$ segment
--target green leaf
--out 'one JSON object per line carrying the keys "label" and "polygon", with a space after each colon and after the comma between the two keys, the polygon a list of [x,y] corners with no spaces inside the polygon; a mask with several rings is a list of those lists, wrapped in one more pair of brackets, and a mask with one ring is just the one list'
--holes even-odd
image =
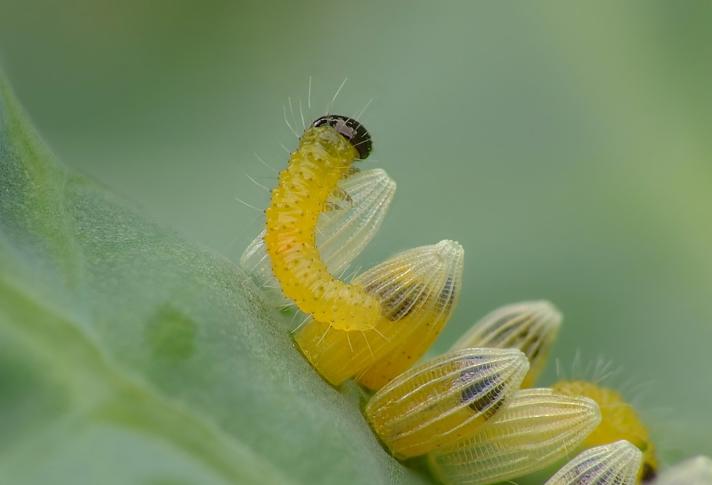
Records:
{"label": "green leaf", "polygon": [[249,278],[232,261],[188,244],[170,232],[147,222],[106,190],[58,163],[38,138],[5,82],[0,81],[0,483],[108,484],[347,483],[361,484],[424,483],[429,479],[395,461],[380,446],[361,415],[361,393],[354,386],[338,391],[321,380],[295,349],[287,330],[287,317],[271,310]]}

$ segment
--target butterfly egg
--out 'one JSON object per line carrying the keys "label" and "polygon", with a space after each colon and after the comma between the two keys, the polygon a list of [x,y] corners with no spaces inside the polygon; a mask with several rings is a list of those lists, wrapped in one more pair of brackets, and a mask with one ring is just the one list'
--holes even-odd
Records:
{"label": "butterfly egg", "polygon": [[546,485],[636,485],[638,475],[642,462],[642,454],[638,448],[624,439],[611,444],[599,446],[582,452],[563,467],[544,484]]}
{"label": "butterfly egg", "polygon": [[[383,169],[372,169],[353,173],[339,182],[337,190],[332,193],[327,201],[328,210],[320,215],[316,229],[317,249],[330,274],[342,274],[371,240],[379,230],[395,194],[396,184]],[[279,289],[279,284],[273,275],[271,264],[264,243],[264,230],[247,246],[240,259],[240,265],[248,271],[261,287],[276,290],[269,300],[275,302],[275,306],[285,306],[290,303]]]}
{"label": "butterfly egg", "polygon": [[531,367],[521,387],[532,387],[545,365],[551,348],[557,336],[562,320],[562,315],[553,304],[547,301],[532,301],[512,304],[498,308],[481,319],[453,345],[452,349],[473,347],[516,348],[527,354]]}
{"label": "butterfly egg", "polygon": [[712,459],[706,456],[698,456],[686,460],[663,471],[657,479],[653,483],[653,485],[712,485]]}
{"label": "butterfly egg", "polygon": [[385,362],[390,368],[370,388],[377,388],[409,367],[421,356],[443,327],[450,316],[461,287],[464,253],[462,247],[454,241],[445,240],[433,245],[419,247],[402,252],[366,271],[354,279],[353,283],[366,288],[369,294],[377,298],[382,309],[381,317],[374,328],[361,331],[340,331],[329,324],[312,318],[295,333],[295,340],[302,353],[322,376],[332,384],[338,385],[349,379],[362,373],[379,362]]}
{"label": "butterfly egg", "polygon": [[332,275],[320,254],[316,242],[316,232],[319,215],[328,209],[328,200],[337,189],[340,181],[353,172],[352,162],[368,157],[371,147],[370,136],[363,126],[353,119],[337,115],[327,115],[316,120],[306,130],[300,139],[298,149],[291,154],[287,168],[280,172],[277,187],[273,190],[270,205],[266,211],[264,244],[270,259],[273,274],[284,294],[303,312],[340,330],[362,330],[374,327],[382,312],[378,299],[357,283],[349,284]]}
{"label": "butterfly egg", "polygon": [[[377,360],[358,376],[358,382],[370,389],[377,390],[410,367],[428,350],[448,321],[457,303],[461,290],[464,265],[464,250],[460,244],[454,241],[444,240],[434,246],[427,258],[436,260],[438,264],[431,264],[435,270],[427,281],[419,283],[410,279],[408,275],[398,277],[402,285],[379,287],[373,281],[364,283],[382,298],[384,307],[391,308],[391,312],[403,322],[407,320],[411,328],[410,332],[398,332],[393,337],[393,344],[388,352],[384,356]],[[403,299],[403,291],[417,294],[418,304],[411,304],[412,296]],[[377,282],[380,278],[377,271],[368,276]],[[423,256],[415,255],[417,259]]]}
{"label": "butterfly egg", "polygon": [[600,422],[600,412],[595,402],[587,398],[565,396],[545,387],[517,391],[506,408],[502,410],[485,426],[470,437],[428,454],[431,471],[445,484],[482,485],[511,479],[539,470],[566,456],[570,450],[575,449]]}
{"label": "butterfly egg", "polygon": [[598,404],[601,411],[602,419],[601,423],[587,438],[584,443],[585,446],[595,446],[605,444],[624,439],[628,441],[640,449],[643,454],[643,466],[641,470],[641,480],[648,481],[654,477],[658,468],[658,463],[653,442],[646,426],[633,406],[626,402],[620,393],[612,389],[599,386],[591,382],[579,380],[562,380],[552,386],[556,391],[571,396],[582,396],[592,399]]}
{"label": "butterfly egg", "polygon": [[367,418],[377,435],[396,457],[402,459],[424,454],[470,435],[503,408],[518,388],[528,369],[529,364],[524,354],[514,349],[465,349],[448,353],[408,370],[394,379],[376,393],[369,401],[365,411]]}

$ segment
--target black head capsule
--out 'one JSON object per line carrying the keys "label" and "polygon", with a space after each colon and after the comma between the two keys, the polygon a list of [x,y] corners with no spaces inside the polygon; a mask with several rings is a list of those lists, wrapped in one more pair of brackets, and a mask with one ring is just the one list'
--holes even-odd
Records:
{"label": "black head capsule", "polygon": [[355,147],[359,154],[359,159],[366,159],[369,155],[372,149],[372,143],[370,135],[364,126],[354,119],[346,116],[329,114],[318,118],[310,125],[313,127],[318,127],[326,125],[333,127],[339,133],[347,139]]}

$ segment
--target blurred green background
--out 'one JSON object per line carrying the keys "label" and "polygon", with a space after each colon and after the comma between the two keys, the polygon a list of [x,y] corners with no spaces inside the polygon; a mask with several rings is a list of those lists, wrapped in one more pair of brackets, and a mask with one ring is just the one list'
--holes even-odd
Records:
{"label": "blurred green background", "polygon": [[[362,119],[375,139],[375,162],[364,163],[385,168],[400,185],[385,226],[358,263],[365,267],[405,248],[449,238],[459,240],[466,249],[465,287],[460,306],[436,348],[444,349],[475,320],[499,304],[534,298],[549,298],[565,312],[565,324],[554,354],[568,376],[577,351],[585,362],[601,356],[621,370],[609,381],[626,389],[645,412],[666,460],[712,451],[712,373],[712,136],[712,4],[706,1],[556,2],[281,2],[81,1],[67,2],[0,0],[0,62],[40,131],[65,163],[83,170],[138,205],[154,219],[235,260],[260,228],[260,214],[237,202],[236,197],[263,209],[269,196],[246,176],[271,187],[275,175],[255,158],[255,151],[277,170],[287,159],[280,143],[293,148],[296,141],[283,122],[282,110],[288,99],[306,101],[308,77],[313,78],[311,119],[321,113],[345,76],[349,80],[336,101],[334,111],[353,114],[374,98]],[[553,361],[546,380],[556,378]]]}

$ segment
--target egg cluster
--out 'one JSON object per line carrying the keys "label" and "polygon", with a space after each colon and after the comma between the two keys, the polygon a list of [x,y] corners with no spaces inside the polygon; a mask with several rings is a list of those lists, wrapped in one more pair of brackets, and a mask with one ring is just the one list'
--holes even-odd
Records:
{"label": "egg cluster", "polygon": [[563,316],[549,301],[529,301],[503,306],[484,316],[443,355],[418,363],[450,318],[461,292],[465,250],[456,242],[448,240],[404,251],[354,277],[349,283],[334,275],[343,272],[377,232],[393,197],[396,185],[383,170],[358,171],[352,164],[370,153],[371,139],[364,127],[350,118],[328,114],[307,128],[272,194],[271,204],[266,213],[266,228],[244,252],[241,262],[264,287],[274,289],[276,306],[295,305],[306,317],[293,334],[297,347],[322,377],[335,386],[353,378],[372,393],[363,413],[385,448],[398,460],[423,456],[433,475],[446,484],[485,485],[518,478],[560,463],[578,454],[546,481],[546,485],[632,485],[643,481],[660,485],[712,485],[711,460],[700,458],[680,464],[657,476],[659,465],[647,427],[636,410],[617,391],[586,380],[562,380],[545,387],[535,387],[561,325]]}

